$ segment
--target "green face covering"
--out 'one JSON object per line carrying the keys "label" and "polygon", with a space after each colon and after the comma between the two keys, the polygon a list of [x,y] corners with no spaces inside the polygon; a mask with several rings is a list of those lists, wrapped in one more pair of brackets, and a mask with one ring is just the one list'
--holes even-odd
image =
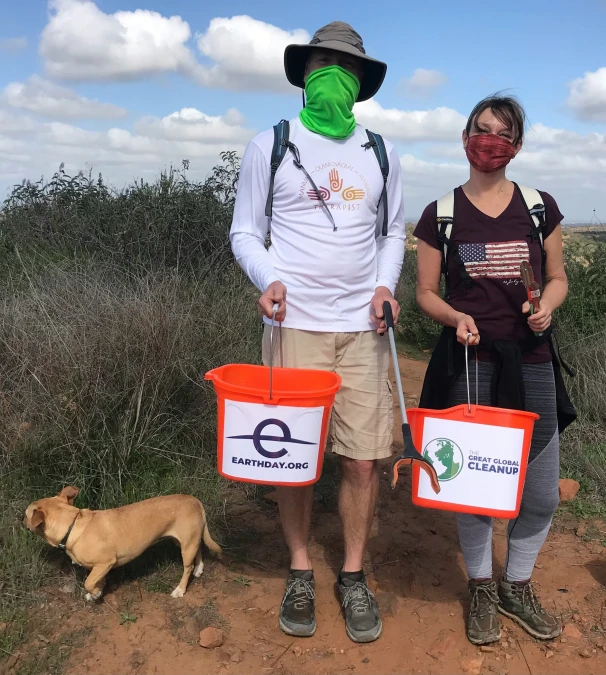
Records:
{"label": "green face covering", "polygon": [[305,127],[311,131],[326,136],[339,139],[347,138],[354,130],[356,123],[352,110],[360,90],[360,82],[354,75],[339,66],[328,66],[312,72],[308,77],[305,84],[306,104],[299,116]]}

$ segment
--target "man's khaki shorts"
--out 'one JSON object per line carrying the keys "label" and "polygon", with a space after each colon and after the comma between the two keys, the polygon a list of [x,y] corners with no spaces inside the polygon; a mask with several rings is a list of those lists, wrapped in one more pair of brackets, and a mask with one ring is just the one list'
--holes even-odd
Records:
{"label": "man's khaki shorts", "polygon": [[[334,453],[358,460],[374,460],[391,456],[393,439],[393,404],[391,384],[388,377],[389,359],[389,344],[387,336],[380,337],[375,331],[347,333],[325,333],[275,327],[274,332],[274,366],[327,370],[335,372],[342,377],[342,387],[336,395],[332,416],[328,445]],[[269,365],[271,327],[265,326],[263,345],[263,363]]]}

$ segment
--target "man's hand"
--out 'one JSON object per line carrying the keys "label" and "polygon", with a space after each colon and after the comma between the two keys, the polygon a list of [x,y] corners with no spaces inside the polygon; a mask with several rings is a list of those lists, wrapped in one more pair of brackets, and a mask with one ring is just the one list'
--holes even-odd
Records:
{"label": "man's hand", "polygon": [[284,284],[279,281],[273,281],[261,296],[259,300],[259,306],[263,314],[268,318],[272,318],[274,304],[278,303],[279,306],[276,315],[276,320],[282,322],[286,315],[286,298],[287,290]]}
{"label": "man's hand", "polygon": [[[545,332],[552,322],[552,311],[548,304],[542,299],[539,301],[540,309],[528,318],[528,324],[532,331],[536,333],[540,333]],[[530,306],[529,302],[525,302],[522,308],[523,314],[528,314],[530,310]]]}
{"label": "man's hand", "polygon": [[457,319],[456,332],[458,342],[464,345],[466,344],[467,337],[470,333],[469,346],[477,346],[480,341],[480,336],[474,320],[470,315],[460,314]]}
{"label": "man's hand", "polygon": [[398,303],[394,298],[390,290],[385,287],[377,287],[371,302],[371,319],[377,328],[377,333],[381,335],[387,332],[387,327],[384,319],[383,304],[387,300],[391,305],[394,322],[394,326],[397,322],[400,311],[400,307]]}

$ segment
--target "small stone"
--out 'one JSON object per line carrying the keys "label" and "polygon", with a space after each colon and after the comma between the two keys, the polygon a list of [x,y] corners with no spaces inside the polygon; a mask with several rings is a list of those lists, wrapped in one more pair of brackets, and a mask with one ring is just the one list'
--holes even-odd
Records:
{"label": "small stone", "polygon": [[483,657],[479,658],[467,658],[462,660],[461,663],[462,670],[470,675],[480,675],[482,667],[483,661]]}
{"label": "small stone", "polygon": [[496,650],[492,647],[488,646],[481,646],[480,649],[481,652],[486,653],[494,653],[495,651]]}
{"label": "small stone", "polygon": [[569,623],[564,628],[562,633],[564,637],[570,639],[574,640],[578,640],[582,638],[582,634],[580,630],[573,624]]}
{"label": "small stone", "polygon": [[229,650],[230,656],[230,661],[233,663],[240,663],[242,660],[242,653],[240,649],[236,647],[233,648]]}
{"label": "small stone", "polygon": [[224,635],[222,630],[211,627],[208,627],[200,632],[200,646],[207,649],[213,649],[222,646],[224,641]]}
{"label": "small stone", "polygon": [[514,656],[510,654],[506,654],[505,656],[506,660],[511,661],[509,660],[513,660]]}
{"label": "small stone", "polygon": [[41,634],[37,634],[37,638],[44,643],[47,644],[50,642],[49,638],[48,638]]}
{"label": "small stone", "polygon": [[552,657],[554,656],[553,652],[549,651],[548,650],[545,654],[545,656],[547,659]]}
{"label": "small stone", "polygon": [[303,652],[300,646],[296,645],[292,650],[293,654],[297,657],[301,657],[301,656]]}
{"label": "small stone", "polygon": [[575,613],[575,614],[572,615],[572,619],[577,623],[579,623],[581,622],[581,618],[580,615]]}
{"label": "small stone", "polygon": [[[344,649],[341,649],[340,652],[340,654],[344,654],[345,653]],[[307,651],[309,651],[308,649]]]}
{"label": "small stone", "polygon": [[456,613],[453,612],[449,613],[450,618],[451,617],[453,617],[456,615],[454,614]]}
{"label": "small stone", "polygon": [[362,660],[362,663],[367,664],[370,662],[370,658],[368,657],[367,657]]}
{"label": "small stone", "polygon": [[559,494],[561,502],[568,502],[574,500],[580,488],[580,484],[576,481],[572,479],[559,479]]}
{"label": "small stone", "polygon": [[591,658],[591,653],[588,649],[584,649],[580,651],[579,652],[579,656],[586,659]]}
{"label": "small stone", "polygon": [[567,643],[567,639],[564,637],[563,636],[560,640],[561,645],[562,644],[566,644]]}
{"label": "small stone", "polygon": [[74,594],[76,590],[76,586],[74,582],[69,582],[59,587],[58,591],[67,595],[72,595]]}

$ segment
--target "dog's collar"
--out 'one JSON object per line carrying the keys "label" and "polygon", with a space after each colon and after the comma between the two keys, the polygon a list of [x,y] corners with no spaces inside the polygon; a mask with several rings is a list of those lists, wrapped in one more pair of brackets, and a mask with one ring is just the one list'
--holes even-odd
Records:
{"label": "dog's collar", "polygon": [[66,548],[67,542],[76,521],[80,513],[79,509],[74,519],[68,529],[65,535],[61,541],[58,546],[59,549],[64,551]]}

